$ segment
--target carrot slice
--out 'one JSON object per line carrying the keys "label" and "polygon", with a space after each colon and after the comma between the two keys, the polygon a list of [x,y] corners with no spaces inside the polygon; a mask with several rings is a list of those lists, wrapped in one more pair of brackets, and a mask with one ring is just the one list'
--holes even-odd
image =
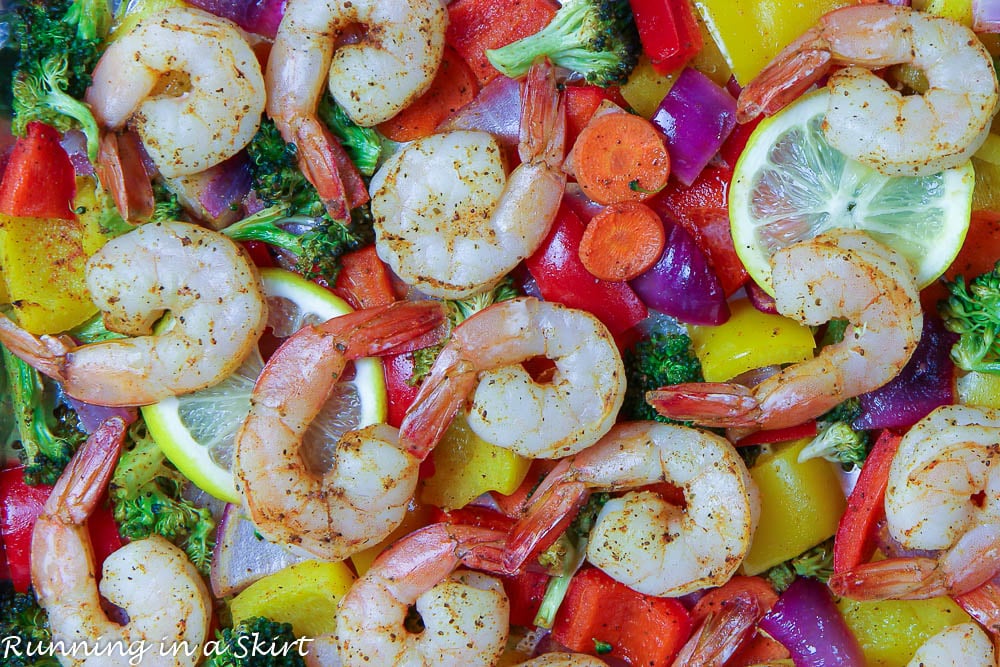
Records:
{"label": "carrot slice", "polygon": [[606,113],[594,118],[580,134],[574,146],[572,161],[576,179],[587,196],[603,205],[626,201],[641,201],[653,195],[665,186],[670,173],[670,158],[661,135],[651,122],[632,113]]}
{"label": "carrot slice", "polygon": [[656,212],[641,202],[625,201],[608,206],[591,220],[584,233],[579,252],[581,261],[586,269],[594,276],[603,280],[620,281],[629,280],[640,275],[655,264],[663,253],[666,238],[663,224]]}

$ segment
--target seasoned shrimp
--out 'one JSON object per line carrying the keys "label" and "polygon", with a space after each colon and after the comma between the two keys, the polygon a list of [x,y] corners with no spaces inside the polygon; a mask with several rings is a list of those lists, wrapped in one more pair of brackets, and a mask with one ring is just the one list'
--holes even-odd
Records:
{"label": "seasoned shrimp", "polygon": [[857,599],[922,598],[947,594],[957,595],[971,591],[990,579],[1000,571],[1000,505],[995,490],[1000,482],[1000,414],[992,410],[970,406],[951,405],[938,408],[911,428],[903,438],[891,465],[885,501],[887,524],[890,534],[907,549],[942,550],[938,557],[904,557],[863,564],[852,571],[835,575],[830,581],[831,588],[843,595]]}
{"label": "seasoned shrimp", "polygon": [[525,82],[521,118],[520,165],[505,178],[500,146],[492,135],[479,131],[452,131],[417,139],[390,158],[371,180],[372,204],[378,254],[405,281],[430,295],[457,300],[489,289],[540,246],[556,217],[567,179],[562,169],[565,133],[564,111],[550,63],[542,62],[531,67]]}
{"label": "seasoned shrimp", "polygon": [[[442,436],[456,414],[472,396],[468,421],[471,429],[484,440],[531,458],[555,458],[575,453],[596,442],[610,429],[624,400],[625,382],[624,366],[615,343],[604,325],[588,312],[530,298],[518,298],[492,305],[456,326],[423,384],[401,427],[400,437],[406,449],[423,460]],[[547,382],[534,381],[520,362],[544,355],[555,364],[554,376]]]}
{"label": "seasoned shrimp", "polygon": [[994,647],[986,633],[976,623],[963,623],[948,627],[926,640],[907,665],[907,667],[996,667],[997,663],[994,654]]}
{"label": "seasoned shrimp", "polygon": [[[59,381],[68,395],[93,404],[123,406],[144,405],[215,384],[236,370],[254,347],[267,322],[266,302],[256,268],[238,245],[219,233],[183,222],[148,223],[105,244],[87,263],[87,286],[94,301],[103,311],[107,329],[135,337],[76,346],[69,339],[49,336],[34,337],[0,314],[0,343],[43,373]],[[152,333],[152,327],[166,311],[174,317],[164,332]]]}
{"label": "seasoned shrimp", "polygon": [[93,82],[85,97],[99,123],[106,129],[116,130],[130,123],[138,132],[151,159],[164,176],[171,177],[200,172],[234,155],[247,145],[258,129],[266,98],[264,80],[258,60],[241,30],[232,22],[191,7],[172,7],[152,14],[140,20],[132,30],[111,42],[93,72]]}
{"label": "seasoned shrimp", "polygon": [[310,470],[301,454],[302,436],[332,392],[348,361],[367,356],[403,352],[435,343],[443,333],[444,307],[438,302],[420,302],[402,302],[386,307],[364,310],[336,318],[317,326],[306,326],[288,339],[269,360],[253,388],[250,413],[237,435],[234,473],[259,532],[275,542],[293,545],[321,558],[338,561],[383,539],[402,521],[416,485],[419,460],[399,447],[397,429],[383,423],[346,433],[336,445],[335,466],[323,475]]}
{"label": "seasoned shrimp", "polygon": [[651,491],[633,492],[607,502],[597,517],[587,548],[587,560],[615,579],[640,592],[651,595],[675,597],[728,581],[745,558],[760,514],[758,494],[742,459],[727,440],[707,432],[678,425],[649,422],[618,423],[599,443],[559,463],[533,495],[536,499],[525,517],[512,530],[503,564],[509,570],[518,570],[562,522],[568,513],[580,508],[591,489],[626,490],[666,481],[684,490],[686,507],[673,506]]}
{"label": "seasoned shrimp", "polygon": [[796,425],[821,415],[844,400],[883,386],[901,371],[917,346],[922,328],[922,317],[914,275],[905,258],[859,231],[833,230],[816,237],[778,250],[773,257],[773,282],[778,312],[811,326],[837,318],[847,318],[853,325],[840,343],[824,347],[818,356],[786,368],[750,389],[741,385],[721,383],[696,383],[676,385],[649,392],[646,399],[662,414],[680,420],[689,420],[705,425],[773,429]]}
{"label": "seasoned shrimp", "polygon": [[[159,536],[131,542],[106,558],[99,587],[97,583],[92,549],[85,521],[99,501],[114,470],[125,435],[125,422],[116,416],[104,422],[77,453],[53,489],[34,528],[31,549],[32,582],[40,604],[46,611],[54,645],[65,648],[56,652],[62,665],[114,666],[136,664],[136,651],[142,650],[142,666],[193,666],[199,662],[212,611],[212,600],[200,574],[180,549]],[[122,626],[108,619],[102,607],[101,597],[124,609],[129,621]]]}
{"label": "seasoned shrimp", "polygon": [[[494,665],[503,651],[509,629],[509,602],[500,580],[479,572],[454,570],[461,565],[497,572],[505,534],[489,529],[440,523],[422,528],[397,542],[377,558],[365,575],[355,582],[340,604],[337,616],[337,637],[343,667],[375,665],[390,667],[398,665],[461,665],[469,667]],[[404,625],[411,605],[420,614],[425,629],[414,635]]]}
{"label": "seasoned shrimp", "polygon": [[[963,163],[985,142],[997,107],[998,87],[991,56],[972,30],[950,19],[887,4],[869,4],[838,9],[823,15],[818,24],[789,45],[742,91],[738,103],[738,117],[743,123],[762,113],[770,114],[785,106],[836,65],[848,65],[829,76],[830,102],[823,127],[827,139],[836,149],[886,175],[926,176]],[[869,70],[896,64],[907,64],[924,71],[929,88],[923,95],[901,95]]]}
{"label": "seasoned shrimp", "polygon": [[[343,220],[348,214],[345,187],[336,164],[340,148],[315,114],[326,80],[330,93],[354,122],[369,127],[396,115],[430,86],[443,56],[448,13],[440,0],[289,0],[269,57],[266,78],[268,95],[267,111],[286,141],[297,145],[300,165],[333,217]],[[358,22],[366,27],[359,42],[337,44],[345,29]]]}

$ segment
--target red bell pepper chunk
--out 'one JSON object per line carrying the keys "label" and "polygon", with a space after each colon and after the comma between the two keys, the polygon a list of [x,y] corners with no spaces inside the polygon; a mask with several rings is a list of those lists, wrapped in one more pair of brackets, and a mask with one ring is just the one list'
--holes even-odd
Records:
{"label": "red bell pepper chunk", "polygon": [[341,268],[332,290],[356,308],[368,308],[387,305],[397,300],[391,281],[388,269],[378,256],[374,245],[369,245],[341,256]]}
{"label": "red bell pepper chunk", "polygon": [[799,425],[773,430],[758,431],[747,436],[736,442],[736,446],[745,446],[771,444],[791,441],[809,437],[815,437],[818,432],[818,427],[816,421],[814,420]]}
{"label": "red bell pepper chunk", "polygon": [[566,148],[572,147],[580,133],[590,121],[600,104],[606,100],[611,101],[620,106],[626,107],[627,103],[621,96],[617,88],[603,88],[592,85],[570,85],[565,87],[564,92],[566,115]]}
{"label": "red bell pepper chunk", "polygon": [[[31,542],[34,525],[52,488],[48,486],[30,486],[24,483],[21,467],[0,470],[0,538],[3,544],[9,576],[18,592],[25,592],[31,582]],[[87,522],[98,571],[105,558],[122,546],[117,527],[105,503],[101,503]]]}
{"label": "red bell pepper chunk", "polygon": [[835,536],[833,566],[835,574],[846,572],[870,560],[876,549],[877,524],[885,514],[884,501],[890,465],[898,449],[902,436],[883,429],[864,463],[854,488],[847,500],[847,506],[842,516]]}
{"label": "red bell pepper chunk", "polygon": [[523,570],[514,575],[501,577],[504,588],[510,602],[510,624],[528,627],[535,625],[535,620],[546,592],[548,583],[550,577],[545,573]]}
{"label": "red bell pepper chunk", "polygon": [[703,48],[703,39],[690,0],[629,0],[644,53],[650,58],[653,68],[661,74],[671,73],[682,67]]}
{"label": "red bell pepper chunk", "polygon": [[71,208],[76,190],[75,171],[68,155],[60,144],[61,135],[57,130],[41,122],[33,121],[28,124],[26,135],[17,139],[4,172],[4,177],[0,184],[0,213],[21,217],[54,218],[74,221],[77,217]]}
{"label": "red bell pepper chunk", "polygon": [[609,655],[632,665],[667,666],[689,637],[692,630],[692,621],[684,606],[675,599],[649,596],[635,591],[616,581],[596,568],[585,567],[574,576],[553,625],[552,636],[558,642],[577,652],[598,656],[596,642],[611,646]]}
{"label": "red bell pepper chunk", "polygon": [[429,523],[449,522],[450,524],[468,526],[488,528],[496,531],[507,532],[515,525],[515,520],[501,513],[485,507],[477,506],[468,506],[449,510],[436,507],[431,507]]}
{"label": "red bell pepper chunk", "polygon": [[419,385],[408,385],[408,380],[412,377],[415,365],[413,353],[405,353],[382,358],[385,377],[388,401],[387,423],[398,428],[401,424],[406,412],[412,404],[419,390]]}
{"label": "red bell pepper chunk", "polygon": [[526,265],[545,299],[590,312],[605,324],[614,336],[621,335],[647,316],[646,307],[627,283],[599,280],[587,271],[579,257],[579,248],[585,228],[583,221],[565,204],[561,207],[550,232],[538,251],[526,260]]}

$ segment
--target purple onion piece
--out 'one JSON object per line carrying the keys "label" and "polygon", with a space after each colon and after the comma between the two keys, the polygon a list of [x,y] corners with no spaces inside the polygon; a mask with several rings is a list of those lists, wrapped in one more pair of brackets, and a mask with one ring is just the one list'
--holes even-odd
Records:
{"label": "purple onion piece", "polygon": [[190,4],[217,16],[231,20],[245,30],[273,39],[275,36],[288,0],[190,0]]}
{"label": "purple onion piece", "polygon": [[259,536],[253,523],[242,516],[240,508],[228,503],[218,525],[210,575],[211,588],[216,597],[225,597],[237,593],[256,581],[305,559],[289,552],[284,547],[274,544]]}
{"label": "purple onion piece", "polygon": [[849,629],[834,602],[830,590],[822,583],[813,579],[800,577],[794,581],[760,622],[758,626],[787,648],[796,667],[829,667],[843,665],[865,665],[865,657],[856,639]]}
{"label": "purple onion piece", "polygon": [[132,424],[137,418],[137,409],[130,407],[112,407],[93,405],[65,395],[66,400],[77,414],[83,427],[87,433],[92,433],[103,421],[116,416],[120,417],[124,420],[126,425]]}
{"label": "purple onion piece", "polygon": [[517,81],[500,75],[484,87],[473,101],[453,113],[438,126],[437,131],[466,130],[480,130],[490,133],[504,146],[517,147],[519,135],[521,108],[521,97],[520,86]]}
{"label": "purple onion piece", "polygon": [[736,125],[736,100],[725,89],[720,87],[703,74],[692,68],[685,68],[658,107],[651,120],[665,134],[670,157],[672,174],[685,185],[690,185],[717,153]]}
{"label": "purple onion piece", "polygon": [[213,173],[204,189],[199,195],[199,202],[213,218],[219,218],[228,212],[232,211],[250,191],[252,183],[249,161],[245,153],[241,152],[213,168]]}
{"label": "purple onion piece", "polygon": [[88,157],[87,150],[87,139],[83,132],[73,129],[64,133],[60,144],[66,152],[74,168],[75,173],[79,176],[89,176],[94,174],[94,168]]}
{"label": "purple onion piece", "polygon": [[719,325],[728,320],[730,313],[723,290],[704,253],[689,233],[678,224],[665,220],[664,225],[667,236],[665,249],[659,261],[650,269],[629,283],[646,306],[674,317],[683,322],[700,325]]}
{"label": "purple onion piece", "polygon": [[1000,32],[1000,0],[972,0],[973,31],[983,33],[993,33]]}
{"label": "purple onion piece", "polygon": [[590,199],[583,192],[582,188],[576,183],[567,183],[565,187],[564,196],[564,201],[569,207],[584,223],[588,223],[595,216],[603,210],[605,206]]}
{"label": "purple onion piece", "polygon": [[748,280],[745,287],[748,299],[755,309],[766,314],[778,314],[776,303],[774,298],[752,280]]}
{"label": "purple onion piece", "polygon": [[954,403],[954,383],[955,367],[950,357],[950,350],[958,338],[957,334],[947,331],[939,318],[925,315],[921,339],[910,360],[900,373],[888,383],[880,388],[859,396],[862,412],[852,425],[855,429],[901,428],[911,426],[939,406]]}

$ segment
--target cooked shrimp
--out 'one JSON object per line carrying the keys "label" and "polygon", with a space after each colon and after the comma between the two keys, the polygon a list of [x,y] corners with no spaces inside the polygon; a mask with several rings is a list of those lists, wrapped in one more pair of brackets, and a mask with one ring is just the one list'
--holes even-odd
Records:
{"label": "cooked shrimp", "polygon": [[[199,663],[212,612],[212,600],[201,576],[182,550],[158,536],[132,542],[106,558],[99,587],[96,582],[93,554],[85,521],[99,501],[114,470],[126,431],[123,419],[115,417],[104,422],[77,453],[54,488],[34,526],[31,549],[32,582],[40,604],[46,611],[54,645],[65,647],[56,651],[62,665],[121,666],[134,664],[140,649],[142,665],[191,666]],[[108,619],[102,607],[101,597],[124,609],[129,621],[122,626]]]}
{"label": "cooked shrimp", "polygon": [[729,581],[748,551],[760,511],[757,491],[741,458],[729,442],[713,434],[684,426],[651,422],[618,423],[599,443],[559,463],[533,495],[536,499],[525,517],[512,530],[503,565],[509,570],[517,570],[569,513],[580,507],[591,489],[626,490],[666,481],[684,490],[686,507],[673,506],[651,491],[632,492],[607,502],[597,517],[587,548],[587,559],[611,577],[640,592],[651,595],[675,597]]}
{"label": "cooked shrimp", "polygon": [[922,329],[922,317],[914,275],[904,258],[859,231],[833,230],[816,237],[778,250],[772,258],[774,294],[779,312],[807,325],[818,325],[836,318],[846,318],[853,324],[840,343],[824,347],[817,357],[790,366],[750,389],[733,383],[695,383],[670,386],[648,393],[646,398],[662,415],[712,426],[731,426],[773,429],[796,425],[821,415],[844,400],[880,387],[899,374],[916,348]]}
{"label": "cooked shrimp", "polygon": [[831,588],[843,595],[857,599],[918,598],[963,594],[976,588],[1000,572],[1000,507],[995,490],[1000,482],[1000,414],[992,410],[970,406],[951,405],[938,408],[911,428],[903,438],[891,465],[885,501],[887,525],[891,535],[907,549],[942,550],[937,557],[902,557],[864,564],[852,571],[835,575],[830,581]]}
{"label": "cooked shrimp", "polygon": [[[823,16],[818,24],[789,45],[740,93],[737,115],[743,123],[762,113],[770,114],[785,106],[836,65],[848,65],[830,75],[826,86],[832,92],[824,124],[825,137],[836,149],[886,175],[922,176],[963,164],[985,141],[997,108],[998,88],[991,55],[970,29],[950,19],[887,4],[869,4],[836,9]],[[922,95],[901,95],[869,70],[896,64],[908,64],[925,72],[929,89]]]}
{"label": "cooked shrimp", "polygon": [[383,423],[346,433],[336,445],[335,466],[323,475],[310,470],[301,454],[302,436],[333,390],[348,361],[367,356],[403,352],[435,343],[443,332],[444,308],[439,302],[400,302],[391,306],[358,311],[315,326],[306,326],[288,339],[268,361],[252,392],[250,413],[236,437],[234,473],[258,530],[272,541],[296,546],[318,557],[338,561],[383,539],[402,522],[416,485],[419,460],[399,447],[397,429]]}
{"label": "cooked shrimp", "polygon": [[925,641],[907,665],[907,667],[996,667],[997,663],[994,654],[994,647],[986,633],[976,623],[963,623],[947,627]]}
{"label": "cooked shrimp", "polygon": [[[335,218],[342,219],[347,215],[345,188],[338,170],[335,141],[315,115],[325,81],[332,96],[354,122],[364,126],[371,126],[391,118],[429,88],[443,56],[448,14],[441,0],[396,0],[392,2],[377,0],[289,0],[270,54],[266,76],[268,96],[267,111],[286,141],[297,145],[301,169],[317,189],[321,199]],[[337,44],[346,28],[359,23],[366,27],[359,42]]]}
{"label": "cooked shrimp", "polygon": [[452,131],[417,139],[392,156],[374,176],[371,183],[372,205],[378,254],[404,281],[431,295],[455,300],[492,288],[522,260],[533,253],[543,242],[559,209],[567,177],[562,169],[565,132],[564,111],[549,62],[534,64],[526,78],[521,118],[520,165],[505,178],[500,145],[492,135],[479,131]]}
{"label": "cooked shrimp", "polygon": [[[67,338],[47,336],[34,337],[0,314],[0,343],[43,373],[59,381],[66,394],[92,404],[121,406],[144,405],[215,384],[236,370],[255,345],[267,322],[266,302],[257,271],[240,246],[220,234],[185,222],[148,223],[105,244],[87,263],[87,286],[94,301],[103,311],[107,329],[135,337],[76,346]],[[153,326],[166,311],[174,317],[165,330],[152,334]]]}
{"label": "cooked shrimp", "polygon": [[[495,664],[503,650],[509,628],[509,603],[500,580],[480,572],[454,570],[461,565],[492,571],[498,570],[504,534],[488,529],[439,523],[428,526],[408,535],[381,554],[341,601],[337,616],[337,638],[344,667],[378,665],[382,667],[433,665],[491,666]],[[411,633],[404,625],[410,606],[414,606],[422,619],[424,630],[418,634]]]}
{"label": "cooked shrimp", "polygon": [[[484,440],[531,458],[555,458],[575,453],[596,442],[611,428],[624,399],[625,383],[624,366],[615,343],[604,325],[588,312],[530,298],[519,298],[492,305],[456,326],[423,384],[401,427],[401,440],[409,452],[423,459],[442,436],[456,414],[472,396],[468,421],[471,429]],[[554,375],[546,382],[535,381],[520,363],[542,355],[555,363]]]}
{"label": "cooked shrimp", "polygon": [[111,42],[93,72],[93,82],[85,97],[101,127],[114,131],[129,123],[137,130],[152,161],[164,176],[171,177],[200,172],[234,155],[247,145],[258,129],[266,98],[264,80],[258,60],[241,30],[232,22],[191,7],[171,7],[142,18],[131,31]]}
{"label": "cooked shrimp", "polygon": [[758,600],[750,594],[742,593],[724,602],[717,613],[710,613],[687,641],[672,663],[674,667],[722,667],[743,643],[748,638],[753,635],[758,622],[763,616],[766,610],[762,609]]}

